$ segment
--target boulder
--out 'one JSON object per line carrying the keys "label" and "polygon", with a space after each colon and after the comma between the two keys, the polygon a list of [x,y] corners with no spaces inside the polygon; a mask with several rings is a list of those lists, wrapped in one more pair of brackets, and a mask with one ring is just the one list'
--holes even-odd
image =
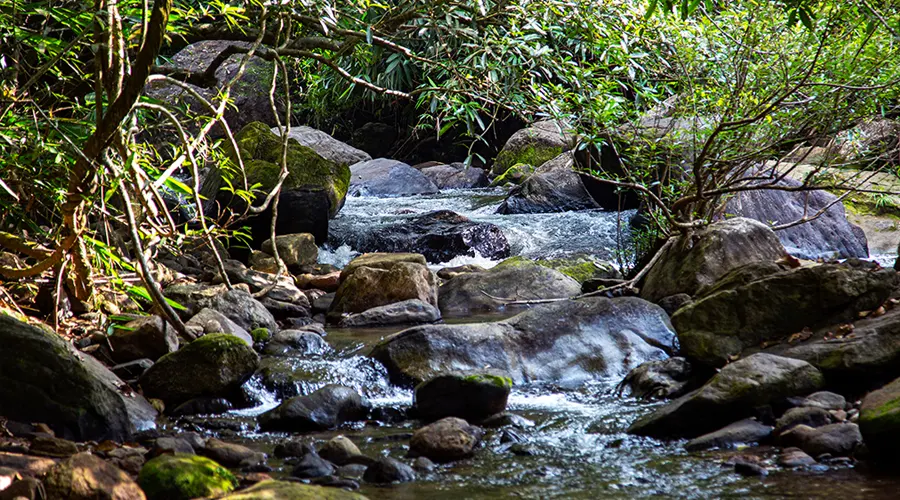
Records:
{"label": "boulder", "polygon": [[[288,275],[282,275],[276,280],[273,274],[248,269],[244,264],[236,260],[224,260],[224,268],[226,273],[233,285],[246,284],[250,293],[256,293],[269,288],[268,293],[259,302],[263,304],[269,300],[294,304],[300,307],[309,308],[309,301],[306,295],[296,286],[292,277]],[[220,279],[217,275],[215,279]]]}
{"label": "boulder", "polygon": [[412,299],[372,308],[360,313],[352,314],[341,319],[339,326],[343,328],[352,328],[395,325],[410,325],[428,323],[433,323],[442,319],[439,309],[433,305],[429,304],[417,299]]}
{"label": "boulder", "polygon": [[739,445],[757,443],[765,440],[772,434],[773,428],[763,424],[752,418],[748,418],[731,424],[719,430],[698,437],[685,444],[685,449],[689,451],[696,451],[714,448],[733,448]]}
{"label": "boulder", "polygon": [[447,417],[417,430],[411,438],[409,451],[412,456],[423,456],[439,463],[455,461],[472,456],[483,435],[483,431],[479,428],[469,424],[464,420],[453,417]]}
{"label": "boulder", "polygon": [[467,316],[474,313],[489,312],[506,309],[508,301],[522,301],[572,297],[581,294],[581,285],[575,280],[557,271],[518,257],[506,260],[486,272],[462,274],[451,279],[439,288],[438,306],[444,316]]}
{"label": "boulder", "polygon": [[780,436],[780,441],[786,446],[793,446],[799,448],[811,456],[816,457],[826,454],[836,457],[850,456],[864,442],[858,425],[851,423],[837,423],[815,428],[804,425],[799,425]]}
{"label": "boulder", "polygon": [[592,297],[537,306],[506,321],[449,325],[429,325],[410,328],[387,338],[375,347],[370,356],[385,365],[393,383],[414,386],[445,371],[476,371],[489,367],[497,370],[517,384],[529,382],[558,382],[573,384],[604,377],[622,376],[635,366],[645,361],[663,359],[674,350],[675,336],[665,312],[657,306],[633,297],[614,298]]}
{"label": "boulder", "polygon": [[378,269],[389,269],[396,264],[401,262],[419,264],[423,266],[427,266],[427,261],[423,255],[415,253],[385,253],[376,252],[372,253],[365,253],[351,260],[342,270],[340,276],[340,280],[343,281],[359,267],[368,267]]}
{"label": "boulder", "polygon": [[782,434],[800,425],[805,425],[814,428],[824,426],[835,422],[835,420],[831,413],[821,408],[811,407],[796,407],[788,410],[776,421],[775,430],[775,434]]}
{"label": "boulder", "polygon": [[781,402],[784,398],[810,393],[820,388],[825,383],[822,374],[810,364],[802,361],[759,353],[728,364],[702,387],[658,408],[653,412],[640,418],[629,427],[628,433],[663,438],[692,437],[713,431],[726,424],[752,415],[755,408]]}
{"label": "boulder", "polygon": [[795,447],[790,447],[783,450],[778,462],[779,466],[791,468],[807,466],[817,464],[816,460],[800,449]]}
{"label": "boulder", "polygon": [[361,162],[351,166],[350,194],[354,196],[406,196],[424,194],[433,194],[439,191],[438,187],[419,171],[400,161],[382,158]]}
{"label": "boulder", "polygon": [[[864,233],[848,221],[842,204],[836,201],[835,195],[823,190],[801,191],[789,191],[773,189],[762,189],[739,192],[728,200],[725,210],[727,214],[753,219],[771,225],[787,224],[826,209],[818,218],[812,221],[777,231],[776,234],[787,251],[793,255],[802,259],[868,257],[867,241]],[[801,182],[793,179],[785,178],[779,184],[790,187],[799,187]]]}
{"label": "boulder", "polygon": [[447,417],[458,417],[471,422],[479,422],[493,415],[501,413],[506,409],[507,400],[512,386],[512,380],[501,373],[489,371],[485,372],[461,373],[442,373],[418,385],[415,390],[413,403],[416,416],[427,421],[432,421]]}
{"label": "boulder", "polygon": [[229,334],[241,339],[248,345],[253,346],[253,340],[250,334],[243,328],[218,311],[210,308],[204,308],[185,323],[187,327],[195,327],[204,334],[217,333],[224,333]]}
{"label": "boulder", "polygon": [[302,456],[291,471],[291,476],[296,478],[305,479],[310,479],[334,475],[335,469],[333,464],[317,455],[315,452],[309,452]]}
{"label": "boulder", "polygon": [[416,216],[394,223],[377,226],[368,230],[345,235],[336,234],[332,237],[337,243],[346,244],[359,251],[366,252],[384,252],[395,253],[410,252],[422,254],[428,262],[440,263],[449,261],[458,256],[480,256],[490,259],[499,259],[509,256],[510,248],[508,241],[500,228],[493,224],[474,221],[448,210],[440,210]]}
{"label": "boulder", "polygon": [[574,279],[582,284],[583,290],[587,282],[594,280],[607,280],[622,279],[622,275],[611,263],[599,260],[593,256],[585,254],[575,254],[571,256],[536,260],[535,263],[558,271]]}
{"label": "boulder", "polygon": [[265,430],[281,430],[293,432],[305,432],[334,429],[345,422],[364,419],[369,411],[368,404],[354,389],[337,385],[328,385],[307,396],[298,396],[285,401],[275,408],[262,414],[258,418],[260,427]]}
{"label": "boulder", "polygon": [[[283,260],[286,266],[293,271],[298,270],[302,267],[316,264],[318,257],[318,248],[314,236],[308,233],[301,233],[297,234],[288,234],[276,235],[275,242],[279,253],[279,257]],[[271,255],[274,255],[274,250],[271,238],[262,243],[261,250]]]}
{"label": "boulder", "polygon": [[[318,154],[324,158],[339,164],[350,166],[359,162],[371,160],[372,158],[368,153],[337,140],[325,132],[306,126],[293,126],[288,132],[288,137],[301,145],[312,149]],[[273,127],[270,132],[282,137],[284,128]]]}
{"label": "boulder", "polygon": [[490,183],[487,174],[483,169],[475,167],[467,167],[462,164],[455,163],[450,165],[439,165],[423,168],[419,170],[441,190],[450,189],[465,189],[487,187]]}
{"label": "boulder", "polygon": [[257,250],[251,250],[248,259],[248,267],[253,270],[256,271],[273,274],[277,272],[277,264],[273,256],[265,252]]}
{"label": "boulder", "polygon": [[641,399],[662,398],[674,398],[682,395],[690,389],[694,374],[691,364],[684,357],[674,357],[663,360],[646,362],[631,370],[619,385],[619,392],[628,387],[633,395]]}
{"label": "boulder", "polygon": [[265,463],[266,459],[265,454],[251,449],[245,446],[233,443],[228,443],[215,438],[210,438],[202,448],[197,452],[201,455],[211,459],[218,463],[231,468],[256,466]]}
{"label": "boulder", "polygon": [[77,454],[66,460],[57,464],[48,471],[44,479],[44,487],[48,498],[55,498],[71,500],[145,500],[146,496],[139,486],[125,472],[90,453],[86,452]]}
{"label": "boulder", "polygon": [[142,469],[138,477],[138,483],[147,495],[148,500],[189,500],[202,497],[214,497],[232,492],[239,483],[235,476],[222,466],[210,459],[194,455],[174,454],[176,455],[162,455],[147,462]]}
{"label": "boulder", "polygon": [[897,446],[900,442],[900,379],[897,379],[883,387],[868,394],[863,398],[859,416],[859,427],[868,448],[879,458],[893,461],[897,460]]}
{"label": "boulder", "polygon": [[329,310],[329,317],[339,318],[344,314],[360,313],[372,308],[413,299],[419,300],[433,306],[437,306],[437,280],[433,272],[421,264],[399,262],[386,269],[367,267],[358,267],[344,279],[337,291]]}
{"label": "boulder", "polygon": [[157,413],[143,397],[128,390],[123,382],[93,357],[76,351],[70,344],[48,329],[24,323],[0,313],[0,414],[11,420],[47,423],[58,437],[79,441],[112,439],[120,442],[132,439],[136,433],[154,428]]}
{"label": "boulder", "polygon": [[278,326],[273,315],[268,311],[264,305],[254,298],[249,292],[235,288],[215,297],[211,302],[209,307],[219,312],[247,331],[251,331],[257,328],[265,328],[272,332],[278,331]]}
{"label": "boulder", "polygon": [[570,153],[564,153],[546,162],[523,182],[511,190],[507,197],[496,211],[501,214],[522,214],[560,212],[594,209],[600,208],[582,182],[581,178],[574,170],[574,156]]}
{"label": "boulder", "polygon": [[820,408],[826,410],[843,410],[848,409],[847,402],[844,396],[828,391],[819,391],[803,398],[790,399],[790,403],[795,405],[795,407],[803,407]]}
{"label": "boulder", "polygon": [[869,266],[856,266],[837,264],[823,264],[782,271],[733,288],[719,287],[708,295],[678,310],[672,319],[682,345],[682,352],[688,358],[712,366],[721,366],[745,348],[791,335],[806,328],[855,320],[860,312],[875,309],[887,299],[895,286],[896,271]]}
{"label": "boulder", "polygon": [[537,167],[571,149],[575,146],[575,137],[571,135],[566,125],[555,121],[548,120],[535,123],[531,126],[520,130],[513,134],[498,154],[491,169],[491,175],[500,177],[513,167],[522,164]]}
{"label": "boulder", "polygon": [[668,296],[680,293],[695,294],[705,285],[710,285],[733,269],[752,262],[772,262],[787,255],[777,236],[772,230],[760,222],[743,218],[733,218],[714,223],[686,239],[680,238],[667,248],[647,274],[641,287],[641,297],[654,302]]}
{"label": "boulder", "polygon": [[224,500],[257,500],[261,499],[282,500],[303,500],[307,499],[328,500],[367,500],[363,495],[341,489],[286,481],[264,480],[246,489],[235,492],[220,498]]}
{"label": "boulder", "polygon": [[366,468],[363,478],[366,482],[379,484],[392,483],[400,483],[414,481],[416,477],[415,472],[411,467],[395,459],[388,457],[380,457],[373,463]]}
{"label": "boulder", "polygon": [[280,331],[274,335],[264,349],[263,354],[270,356],[299,356],[320,355],[330,350],[330,346],[319,334],[309,331],[289,329]]}
{"label": "boulder", "polygon": [[115,328],[112,335],[108,336],[111,357],[117,363],[124,363],[146,358],[154,361],[165,355],[178,349],[178,335],[160,316],[149,316],[132,321],[121,327]]}
{"label": "boulder", "polygon": [[178,404],[197,397],[233,397],[242,385],[255,371],[259,364],[259,358],[255,351],[242,340],[229,334],[208,334],[188,344],[179,350],[163,357],[142,375],[139,382],[146,396],[161,399],[174,408]]}
{"label": "boulder", "polygon": [[349,439],[344,436],[340,435],[331,439],[323,445],[319,451],[319,455],[325,459],[337,465],[345,465],[361,459],[365,459],[358,447]]}

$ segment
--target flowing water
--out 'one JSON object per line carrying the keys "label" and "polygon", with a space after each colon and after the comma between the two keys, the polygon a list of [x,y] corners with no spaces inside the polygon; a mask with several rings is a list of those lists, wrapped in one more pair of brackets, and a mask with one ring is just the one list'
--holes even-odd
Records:
{"label": "flowing water", "polygon": [[[767,477],[743,478],[723,463],[735,452],[686,453],[683,441],[665,442],[625,434],[629,424],[655,406],[615,394],[616,378],[573,387],[538,385],[514,388],[507,410],[531,420],[534,425],[513,429],[489,430],[476,457],[419,473],[416,482],[391,486],[362,485],[360,492],[372,499],[391,499],[608,498],[896,498],[900,495],[900,479],[890,472],[870,470],[863,465],[818,465],[797,472],[775,468],[776,452],[766,447],[743,450],[761,457],[773,472]],[[498,190],[451,191],[433,196],[396,199],[350,198],[331,228],[334,236],[330,250],[321,253],[321,260],[343,266],[355,253],[352,247],[353,234],[436,209],[450,209],[478,221],[498,224],[509,239],[513,254],[542,258],[584,253],[612,260],[619,237],[616,228],[626,228],[629,215],[596,211],[504,217],[494,213],[502,197]],[[281,360],[302,376],[295,390],[305,395],[328,383],[341,383],[360,390],[376,408],[409,408],[413,392],[390,385],[384,367],[365,357],[376,342],[400,329],[375,329],[329,329],[326,339],[335,351],[325,355]],[[245,387],[260,403],[254,408],[233,411],[224,418],[193,420],[193,428],[212,428],[223,437],[271,453],[276,443],[290,435],[258,432],[254,417],[278,404],[278,398],[254,378]],[[387,455],[403,460],[417,422],[407,420],[398,424],[360,423],[332,432],[306,434],[298,437],[320,442],[342,433],[349,437],[369,456]],[[275,476],[287,476],[292,467],[272,458]],[[445,265],[476,262],[489,267],[494,263],[474,255]],[[459,319],[454,321],[489,321],[497,317]]]}

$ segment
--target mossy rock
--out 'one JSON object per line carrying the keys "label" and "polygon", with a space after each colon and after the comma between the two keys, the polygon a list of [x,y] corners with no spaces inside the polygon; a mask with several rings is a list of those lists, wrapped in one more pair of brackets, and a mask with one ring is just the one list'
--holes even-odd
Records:
{"label": "mossy rock", "polygon": [[194,455],[176,454],[159,456],[147,462],[142,468],[138,478],[138,483],[146,494],[149,500],[189,500],[194,498],[220,496],[233,491],[239,482],[232,473],[211,459]]}
{"label": "mossy rock", "polygon": [[271,480],[266,480],[246,489],[238,491],[221,498],[225,500],[259,500],[263,499],[278,500],[363,500],[367,498],[359,494],[336,488],[310,485],[294,482]]}
{"label": "mossy rock", "polygon": [[486,372],[455,372],[443,373],[423,382],[416,387],[414,397],[415,410],[418,417],[430,421],[437,420],[446,417],[459,417],[471,422],[479,422],[491,416],[504,412],[513,383],[512,379],[505,373],[497,371]]}
{"label": "mossy rock", "polygon": [[861,404],[859,423],[860,430],[869,449],[883,458],[890,458],[896,462],[896,449],[900,442],[900,379],[897,379],[881,388],[866,395]]}
{"label": "mossy rock", "polygon": [[588,280],[593,279],[614,279],[621,278],[621,274],[610,264],[605,262],[599,262],[587,256],[581,255],[564,258],[537,260],[535,262],[540,265],[556,270],[574,279],[582,284]]}
{"label": "mossy rock", "polygon": [[262,343],[266,342],[271,338],[271,334],[267,328],[257,328],[251,331],[251,336],[255,344],[256,343]]}

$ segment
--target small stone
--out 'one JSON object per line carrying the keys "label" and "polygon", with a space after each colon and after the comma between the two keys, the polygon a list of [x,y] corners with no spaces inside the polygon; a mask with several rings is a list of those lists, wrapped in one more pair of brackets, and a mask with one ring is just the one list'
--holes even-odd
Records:
{"label": "small stone", "polygon": [[798,425],[806,425],[814,428],[823,426],[834,422],[832,415],[826,410],[819,407],[798,407],[789,409],[776,423],[775,430],[775,434],[781,434],[790,430]]}
{"label": "small stone", "polygon": [[414,460],[413,467],[415,470],[424,471],[430,471],[436,468],[436,464],[426,457],[418,457]]}
{"label": "small stone", "polygon": [[790,468],[816,464],[817,463],[815,459],[803,451],[798,448],[791,447],[783,450],[781,455],[778,460],[779,466]]}
{"label": "small stone", "polygon": [[73,442],[62,439],[49,436],[38,436],[33,439],[29,450],[31,454],[52,457],[63,458],[73,456],[79,452],[77,445]]}
{"label": "small stone", "polygon": [[227,443],[215,438],[212,438],[207,441],[205,448],[200,449],[199,453],[227,467],[231,468],[252,466],[264,463],[266,458],[264,454],[251,449],[242,445],[231,443]]}
{"label": "small stone", "polygon": [[513,413],[503,412],[490,417],[481,422],[482,427],[492,428],[509,426],[522,429],[523,428],[533,427],[535,425],[534,421],[522,416]]}
{"label": "small stone", "polygon": [[294,440],[279,443],[274,449],[274,455],[279,458],[299,457],[305,456],[306,454],[315,452],[314,448],[310,444]]}
{"label": "small stone", "polygon": [[337,475],[341,477],[345,477],[354,479],[358,479],[362,478],[368,466],[362,464],[352,463],[339,467],[337,470]]}
{"label": "small stone", "polygon": [[363,456],[358,447],[349,439],[341,435],[333,438],[324,444],[319,451],[319,455],[329,461],[337,465],[344,465],[352,462],[355,457]]}
{"label": "small stone", "polygon": [[799,407],[814,407],[821,408],[825,410],[841,410],[846,409],[847,405],[846,399],[842,395],[827,391],[819,391],[803,398],[790,398],[789,402]]}
{"label": "small stone", "polygon": [[303,479],[308,479],[331,475],[335,473],[335,468],[333,464],[313,453],[308,453],[297,463],[291,473],[291,476]]}
{"label": "small stone", "polygon": [[194,454],[195,450],[191,443],[186,439],[178,437],[163,437],[155,440],[153,446],[150,451],[150,456],[153,457],[166,454]]}
{"label": "small stone", "polygon": [[852,454],[863,441],[859,428],[856,424],[848,423],[838,423],[815,428],[804,425],[799,425],[780,436],[782,443],[789,446],[796,446],[812,456],[817,457],[824,454],[830,454],[834,456],[847,456]]}
{"label": "small stone", "polygon": [[734,464],[734,468],[735,472],[743,476],[749,477],[760,476],[767,476],[769,472],[765,468],[757,464],[746,462],[738,462]]}
{"label": "small stone", "polygon": [[695,451],[713,448],[730,448],[740,444],[761,442],[772,434],[772,427],[761,424],[754,419],[745,419],[729,425],[717,431],[701,436],[690,441],[685,445],[685,449],[689,451]]}
{"label": "small stone", "polygon": [[436,462],[448,462],[466,458],[472,455],[483,434],[482,430],[461,419],[453,417],[448,417],[417,430],[413,435],[410,442],[410,453],[416,456],[424,456]]}
{"label": "small stone", "polygon": [[415,480],[415,472],[411,467],[395,459],[388,457],[381,457],[368,467],[365,472],[363,478],[366,482],[373,483],[380,483],[410,482]]}

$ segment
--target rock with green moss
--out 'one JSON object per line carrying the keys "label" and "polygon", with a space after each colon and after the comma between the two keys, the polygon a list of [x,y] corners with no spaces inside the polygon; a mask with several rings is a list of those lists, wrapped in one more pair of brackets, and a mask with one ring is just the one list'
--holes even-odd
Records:
{"label": "rock with green moss", "polygon": [[143,467],[138,477],[138,483],[146,494],[149,500],[187,500],[204,497],[215,497],[229,493],[234,490],[239,483],[233,474],[211,459],[195,455],[176,454],[174,455],[162,455],[147,462]]}
{"label": "rock with green moss", "polygon": [[505,410],[509,394],[513,384],[512,380],[505,372],[487,370],[487,371],[441,373],[417,386],[414,395],[414,408],[417,417],[429,421],[451,416],[461,418],[471,422],[479,422],[493,415],[501,413]]}
{"label": "rock with green moss", "polygon": [[221,500],[258,500],[262,499],[271,500],[366,500],[365,496],[352,492],[337,488],[310,485],[294,482],[271,480],[266,480],[246,489],[234,492],[221,498]]}
{"label": "rock with green moss", "polygon": [[254,343],[263,343],[267,342],[271,337],[270,331],[266,328],[257,328],[249,332],[252,338]]}
{"label": "rock with green moss", "polygon": [[10,316],[0,314],[0,414],[9,419],[24,422],[44,422],[52,428],[58,437],[79,441],[112,439],[120,442],[132,439],[136,433],[155,427],[156,412],[146,399],[130,391],[125,393],[125,383],[90,355],[77,352],[73,347],[48,328],[24,323]]}
{"label": "rock with green moss", "polygon": [[863,398],[859,418],[859,427],[867,447],[879,457],[896,461],[898,445],[900,445],[900,377],[885,386],[868,394]]}
{"label": "rock with green moss", "polygon": [[521,301],[571,297],[581,293],[581,286],[579,282],[560,272],[519,257],[514,257],[504,261],[486,272],[462,274],[451,279],[439,288],[439,308],[444,316],[466,316],[472,313],[489,312],[507,309],[509,301]]}
{"label": "rock with green moss", "polygon": [[139,382],[146,396],[163,400],[170,407],[197,397],[233,397],[239,389],[240,385],[254,373],[259,364],[259,356],[243,339],[227,334],[208,334],[194,341],[175,352],[164,356],[141,376]]}
{"label": "rock with green moss", "polygon": [[610,263],[598,260],[588,255],[574,255],[569,257],[538,260],[534,261],[540,265],[556,270],[574,279],[582,284],[591,279],[619,279],[623,276]]}
{"label": "rock with green moss", "polygon": [[539,167],[548,161],[573,148],[575,144],[575,138],[568,130],[566,126],[557,122],[548,120],[535,123],[531,126],[518,131],[512,135],[498,155],[491,170],[492,176],[499,176],[504,174],[512,167],[518,164],[524,164]]}
{"label": "rock with green moss", "polygon": [[824,377],[820,371],[805,361],[758,353],[727,365],[702,387],[658,408],[653,412],[637,420],[628,429],[628,433],[662,438],[696,437],[716,430],[730,423],[752,416],[757,408],[772,404],[780,404],[786,397],[803,396],[821,389],[824,384]]}
{"label": "rock with green moss", "polygon": [[517,214],[546,213],[598,209],[599,205],[574,169],[575,164],[573,153],[566,152],[547,161],[523,182],[511,190],[507,197],[496,211],[501,214]]}

